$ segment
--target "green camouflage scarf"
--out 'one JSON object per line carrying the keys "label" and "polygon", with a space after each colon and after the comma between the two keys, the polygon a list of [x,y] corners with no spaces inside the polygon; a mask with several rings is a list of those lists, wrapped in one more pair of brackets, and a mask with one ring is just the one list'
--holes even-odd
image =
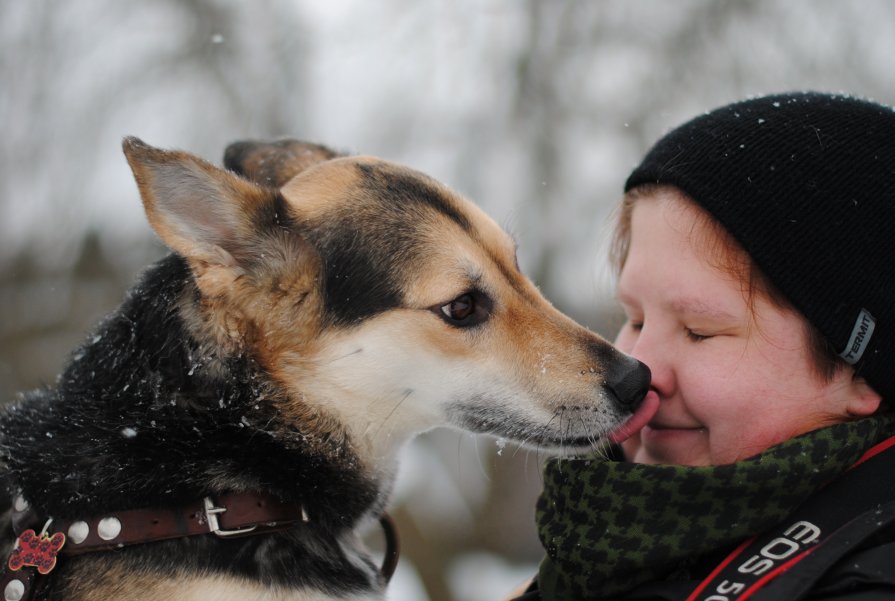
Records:
{"label": "green camouflage scarf", "polygon": [[747,460],[730,465],[703,467],[634,464],[593,457],[568,460],[552,459],[545,468],[544,489],[537,506],[538,532],[547,554],[539,569],[538,584],[544,601],[607,599],[619,596],[642,583],[681,575],[709,553],[717,554],[781,521],[821,486],[835,478],[861,457],[866,450],[891,434],[895,420],[889,416],[878,416],[854,422],[840,424],[797,437]]}

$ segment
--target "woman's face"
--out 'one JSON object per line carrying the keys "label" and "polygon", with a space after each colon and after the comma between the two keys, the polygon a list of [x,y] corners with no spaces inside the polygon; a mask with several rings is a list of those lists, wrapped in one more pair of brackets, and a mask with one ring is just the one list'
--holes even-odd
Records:
{"label": "woman's face", "polygon": [[616,341],[618,347],[648,365],[652,373],[651,388],[660,396],[659,410],[646,427],[623,444],[626,456],[634,462],[694,465],[728,464],[755,454],[792,437],[835,422],[873,413],[879,406],[879,397],[860,379],[852,379],[852,369],[840,369],[829,381],[817,373],[812,363],[803,318],[791,310],[779,308],[757,293],[750,308],[743,282],[709,263],[702,250],[716,246],[704,242],[713,234],[705,224],[703,210],[673,188],[660,188],[636,200],[632,215],[630,246],[618,283],[618,297],[628,317]]}

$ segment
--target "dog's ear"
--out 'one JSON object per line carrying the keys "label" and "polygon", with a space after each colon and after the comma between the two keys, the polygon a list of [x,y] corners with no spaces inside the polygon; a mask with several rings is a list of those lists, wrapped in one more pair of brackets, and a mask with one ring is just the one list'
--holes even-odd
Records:
{"label": "dog's ear", "polygon": [[276,190],[260,186],[214,166],[201,159],[186,152],[161,150],[150,146],[133,136],[123,140],[123,149],[137,182],[148,219],[154,230],[171,249],[195,263],[235,267],[246,262],[252,254],[258,218],[273,214],[273,219],[288,219],[287,215],[278,216],[276,209],[279,196]]}
{"label": "dog's ear", "polygon": [[290,139],[285,139],[273,142],[241,141],[230,144],[224,153],[224,164],[226,168],[248,179],[265,186],[279,189],[296,175],[315,164],[345,155],[336,152],[324,146]]}

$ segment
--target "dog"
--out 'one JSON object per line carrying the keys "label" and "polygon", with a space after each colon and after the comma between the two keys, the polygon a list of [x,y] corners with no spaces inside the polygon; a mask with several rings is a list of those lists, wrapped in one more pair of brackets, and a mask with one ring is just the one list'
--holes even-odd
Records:
{"label": "dog", "polygon": [[[347,156],[322,146],[292,140],[235,143],[225,151],[224,170],[186,152],[156,149],[133,137],[122,143],[152,228],[172,252],[144,272],[117,310],[103,320],[73,353],[54,386],[23,395],[0,415],[0,450],[10,505],[3,524],[18,523],[19,541],[5,534],[7,598],[36,592],[39,599],[216,600],[302,601],[383,599],[386,578],[358,540],[357,528],[383,514],[395,476],[398,449],[415,434],[442,425],[495,435],[547,450],[583,451],[636,427],[650,380],[649,370],[555,309],[519,270],[514,240],[474,204],[421,172],[370,156]],[[238,523],[235,506],[247,499],[257,517]],[[130,522],[153,531],[133,535]]]}

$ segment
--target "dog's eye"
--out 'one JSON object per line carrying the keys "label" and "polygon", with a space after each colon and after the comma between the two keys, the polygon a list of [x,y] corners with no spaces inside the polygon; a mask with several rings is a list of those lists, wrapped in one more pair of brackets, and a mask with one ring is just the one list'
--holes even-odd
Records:
{"label": "dog's eye", "polygon": [[471,294],[465,294],[440,307],[442,313],[451,320],[460,322],[466,320],[474,314],[475,310],[475,302]]}
{"label": "dog's eye", "polygon": [[474,292],[469,292],[461,295],[446,304],[433,308],[445,321],[454,326],[467,327],[480,324],[487,319],[490,311],[490,303],[486,297],[480,293]]}

